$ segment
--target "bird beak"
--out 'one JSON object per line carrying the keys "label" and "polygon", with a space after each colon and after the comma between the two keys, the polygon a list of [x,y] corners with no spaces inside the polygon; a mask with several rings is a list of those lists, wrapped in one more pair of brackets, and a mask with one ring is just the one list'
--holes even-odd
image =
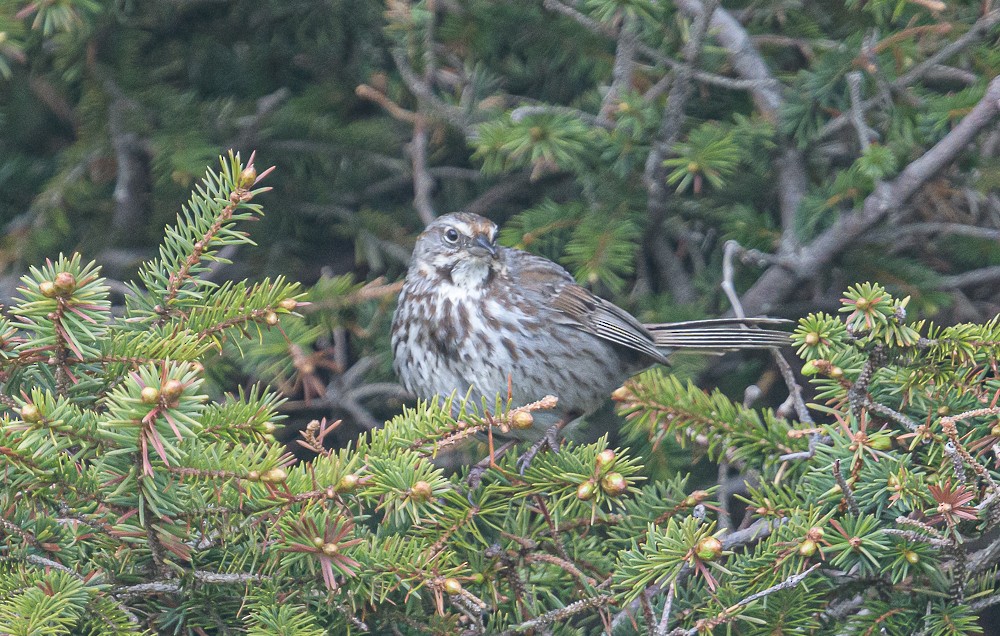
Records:
{"label": "bird beak", "polygon": [[484,257],[488,256],[492,257],[496,257],[496,247],[492,244],[483,236],[477,236],[469,248],[470,253],[478,257]]}

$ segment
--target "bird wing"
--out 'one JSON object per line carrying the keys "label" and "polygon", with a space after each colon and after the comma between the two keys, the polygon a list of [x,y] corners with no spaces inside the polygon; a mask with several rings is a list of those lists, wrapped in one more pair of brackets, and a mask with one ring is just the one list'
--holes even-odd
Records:
{"label": "bird wing", "polygon": [[508,269],[515,285],[526,293],[540,293],[540,302],[555,309],[563,324],[580,330],[648,356],[654,361],[664,364],[668,362],[648,330],[628,312],[590,292],[576,283],[571,275],[559,265],[542,257],[515,250],[516,256],[507,259]]}

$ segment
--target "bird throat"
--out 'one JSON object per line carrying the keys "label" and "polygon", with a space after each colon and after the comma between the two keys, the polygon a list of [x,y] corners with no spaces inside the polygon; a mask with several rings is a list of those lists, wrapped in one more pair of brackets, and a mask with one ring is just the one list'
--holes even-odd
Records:
{"label": "bird throat", "polygon": [[490,260],[474,258],[460,260],[451,270],[450,275],[452,284],[467,290],[481,290],[488,284],[493,274]]}

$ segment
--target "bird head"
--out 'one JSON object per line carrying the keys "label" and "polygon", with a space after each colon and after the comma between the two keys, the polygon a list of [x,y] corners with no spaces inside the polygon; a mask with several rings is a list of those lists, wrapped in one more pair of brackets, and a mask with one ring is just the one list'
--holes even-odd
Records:
{"label": "bird head", "polygon": [[428,266],[434,269],[452,272],[456,270],[462,271],[489,270],[499,253],[496,241],[498,232],[497,225],[490,220],[475,214],[459,212],[442,216],[434,220],[419,237],[414,249],[413,260],[415,264]]}

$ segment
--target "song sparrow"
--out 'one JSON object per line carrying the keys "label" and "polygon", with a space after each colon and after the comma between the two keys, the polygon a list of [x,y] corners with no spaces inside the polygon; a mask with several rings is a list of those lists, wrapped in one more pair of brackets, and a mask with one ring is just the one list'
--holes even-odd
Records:
{"label": "song sparrow", "polygon": [[672,350],[685,348],[709,351],[775,347],[788,343],[788,333],[743,327],[781,322],[769,319],[729,319],[643,325],[627,312],[581,287],[565,269],[550,260],[526,252],[497,245],[497,227],[492,221],[471,213],[455,213],[436,218],[417,240],[392,325],[393,366],[406,389],[420,398],[447,397],[456,391],[461,398],[468,390],[477,405],[484,396],[491,405],[498,394],[506,396],[510,377],[514,405],[523,405],[553,394],[558,398],[557,412],[548,419],[537,412],[531,433],[518,432],[522,438],[537,438],[551,426],[594,411],[627,378],[656,363],[665,364]]}

